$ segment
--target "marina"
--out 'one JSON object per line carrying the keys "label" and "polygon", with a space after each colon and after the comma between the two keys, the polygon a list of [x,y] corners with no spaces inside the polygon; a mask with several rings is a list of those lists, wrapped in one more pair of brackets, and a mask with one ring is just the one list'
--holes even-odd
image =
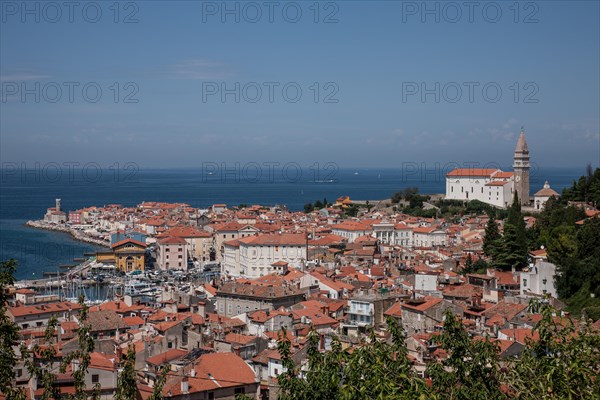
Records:
{"label": "marina", "polygon": [[16,289],[30,289],[35,291],[37,296],[57,296],[60,300],[76,301],[82,294],[88,304],[97,304],[122,298],[126,296],[134,297],[142,303],[151,303],[158,300],[165,288],[177,286],[182,292],[193,292],[195,287],[208,283],[220,275],[216,272],[193,269],[189,271],[162,271],[152,270],[146,271],[136,270],[127,274],[117,271],[114,265],[108,265],[96,262],[93,257],[66,271],[47,271],[43,273],[44,279],[19,280],[15,284]]}

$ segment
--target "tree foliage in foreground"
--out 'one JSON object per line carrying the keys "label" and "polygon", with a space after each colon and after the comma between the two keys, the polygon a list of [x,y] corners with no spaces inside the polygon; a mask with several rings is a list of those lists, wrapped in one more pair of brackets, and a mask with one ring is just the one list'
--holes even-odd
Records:
{"label": "tree foliage in foreground", "polygon": [[425,382],[416,375],[409,360],[404,342],[404,331],[393,319],[388,320],[393,343],[388,344],[379,340],[372,332],[367,341],[348,351],[342,349],[341,344],[335,337],[332,343],[332,351],[322,352],[318,351],[319,335],[315,332],[311,332],[308,339],[308,361],[306,371],[294,364],[291,355],[291,344],[284,334],[279,342],[279,350],[282,356],[282,363],[285,370],[277,379],[282,389],[280,400],[342,399],[348,400],[374,398],[419,399],[426,389]]}
{"label": "tree foliage in foreground", "polygon": [[17,356],[15,350],[19,340],[19,327],[6,315],[8,298],[7,289],[15,283],[14,275],[17,263],[13,259],[0,263],[0,393],[4,393],[7,397],[17,400],[26,399],[25,394],[21,391],[13,387],[13,382],[14,375],[13,367],[17,361]]}
{"label": "tree foliage in foreground", "polygon": [[551,308],[546,306],[541,308],[542,318],[535,330],[539,335],[539,341],[528,340],[526,349],[508,371],[506,380],[509,384],[510,392],[515,399],[600,399],[600,335],[590,331],[590,326],[585,323],[578,323],[568,318],[555,317]]}
{"label": "tree foliage in foreground", "polygon": [[136,376],[135,365],[135,348],[129,345],[127,353],[123,362],[121,371],[119,373],[115,398],[115,400],[136,400],[137,396]]}
{"label": "tree foliage in foreground", "polygon": [[576,324],[566,317],[556,317],[552,308],[544,304],[538,304],[534,307],[541,311],[542,318],[532,330],[532,335],[539,335],[540,341],[528,341],[519,358],[503,359],[499,358],[499,345],[493,338],[471,338],[459,318],[448,312],[442,330],[435,340],[446,356],[427,365],[426,372],[430,383],[414,373],[404,342],[404,333],[394,320],[388,319],[392,340],[391,344],[381,341],[372,332],[367,340],[351,351],[342,350],[340,342],[334,338],[331,351],[322,352],[318,350],[318,335],[313,332],[309,335],[308,361],[304,367],[295,364],[291,356],[291,345],[284,334],[279,345],[284,371],[277,379],[281,388],[280,400],[324,399],[418,399],[487,400],[516,399],[523,400],[600,399],[600,335],[583,322]]}

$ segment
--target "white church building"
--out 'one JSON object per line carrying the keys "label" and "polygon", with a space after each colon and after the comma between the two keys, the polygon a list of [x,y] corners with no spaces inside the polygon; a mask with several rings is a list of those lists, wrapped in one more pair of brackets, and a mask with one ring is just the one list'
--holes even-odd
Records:
{"label": "white church building", "polygon": [[496,206],[504,208],[512,203],[514,190],[514,174],[511,172],[505,172],[498,169],[481,169],[461,168],[454,170],[447,174],[446,179],[446,199],[453,200],[476,200]]}
{"label": "white church building", "polygon": [[446,199],[453,200],[476,200],[502,208],[506,208],[512,204],[515,190],[518,193],[522,206],[530,206],[529,182],[530,166],[529,153],[523,130],[521,131],[515,151],[514,157],[513,172],[507,172],[493,168],[458,168],[446,174]]}

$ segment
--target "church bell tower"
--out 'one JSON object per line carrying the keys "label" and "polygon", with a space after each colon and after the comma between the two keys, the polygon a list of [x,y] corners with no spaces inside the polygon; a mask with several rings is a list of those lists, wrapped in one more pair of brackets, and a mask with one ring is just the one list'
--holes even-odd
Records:
{"label": "church bell tower", "polygon": [[530,159],[529,152],[525,137],[524,131],[522,126],[514,154],[514,159],[513,168],[515,181],[514,186],[518,194],[522,206],[530,206]]}

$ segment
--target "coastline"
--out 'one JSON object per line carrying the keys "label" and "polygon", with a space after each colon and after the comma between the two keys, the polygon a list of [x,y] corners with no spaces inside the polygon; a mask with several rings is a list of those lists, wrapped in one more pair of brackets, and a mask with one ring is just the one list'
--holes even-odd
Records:
{"label": "coastline", "polygon": [[70,234],[74,240],[105,247],[110,247],[110,243],[107,241],[95,238],[85,234],[78,230],[68,226],[48,223],[40,220],[30,220],[25,223],[26,226],[37,229],[56,231]]}

